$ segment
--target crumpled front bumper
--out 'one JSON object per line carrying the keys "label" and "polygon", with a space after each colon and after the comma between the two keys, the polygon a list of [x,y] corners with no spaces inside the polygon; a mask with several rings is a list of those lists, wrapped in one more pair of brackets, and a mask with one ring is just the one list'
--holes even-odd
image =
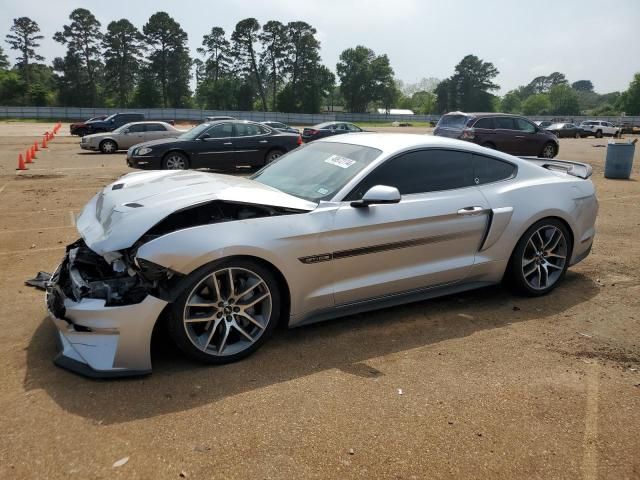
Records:
{"label": "crumpled front bumper", "polygon": [[57,365],[83,375],[96,378],[143,375],[151,372],[150,344],[154,325],[167,302],[150,295],[146,296],[141,303],[121,306],[105,306],[104,299],[84,298],[77,301],[66,296],[59,284],[61,271],[67,259],[65,258],[52,277],[47,289],[46,303],[49,314],[56,327],[61,350],[54,360]]}

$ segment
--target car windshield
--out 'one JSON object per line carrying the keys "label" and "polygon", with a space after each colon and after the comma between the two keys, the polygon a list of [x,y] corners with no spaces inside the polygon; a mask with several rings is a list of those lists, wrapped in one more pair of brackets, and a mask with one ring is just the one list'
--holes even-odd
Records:
{"label": "car windshield", "polygon": [[556,123],[551,125],[547,128],[552,129],[559,129],[564,127],[564,124],[562,123]]}
{"label": "car windshield", "polygon": [[467,116],[459,114],[449,114],[441,117],[440,121],[438,123],[438,127],[452,128],[456,128],[460,129],[464,128],[468,120]]}
{"label": "car windshield", "polygon": [[197,138],[201,134],[208,129],[211,125],[207,123],[203,123],[194,127],[188,131],[177,137],[180,139],[193,140]]}
{"label": "car windshield", "polygon": [[285,155],[250,177],[254,180],[294,196],[316,202],[330,199],[356,175],[380,155],[381,151],[374,148],[342,143],[324,142],[317,142],[302,146]]}

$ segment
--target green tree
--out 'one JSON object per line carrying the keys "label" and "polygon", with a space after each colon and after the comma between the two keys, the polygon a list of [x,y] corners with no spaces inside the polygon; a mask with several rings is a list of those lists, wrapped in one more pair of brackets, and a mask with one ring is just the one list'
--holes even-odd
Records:
{"label": "green tree", "polygon": [[6,35],[6,41],[13,50],[20,52],[18,59],[20,70],[28,90],[30,83],[30,65],[31,61],[43,61],[44,57],[36,53],[36,49],[41,45],[37,42],[45,37],[39,35],[40,29],[36,22],[27,17],[21,17],[13,20],[13,24],[10,30],[12,33]]}
{"label": "green tree", "polygon": [[262,44],[261,62],[267,73],[267,81],[271,84],[272,94],[272,110],[276,110],[278,88],[282,81],[286,63],[291,45],[288,36],[288,30],[286,26],[280,22],[272,20],[263,25],[262,30],[258,37]]}
{"label": "green tree", "polygon": [[501,107],[501,111],[508,113],[521,113],[522,109],[522,101],[520,95],[515,91],[510,91],[502,97]]}
{"label": "green tree", "polygon": [[[95,106],[98,99],[98,87],[102,65],[100,51],[102,36],[100,29],[101,24],[89,10],[82,8],[77,8],[70,13],[71,24],[63,26],[63,30],[54,34],[55,41],[67,46],[67,54],[63,61],[72,64],[61,69],[64,72],[77,69],[83,72],[83,76],[86,81],[85,88],[89,89],[89,104]],[[76,83],[78,82],[68,78],[69,82]]]}
{"label": "green tree", "polygon": [[551,88],[548,95],[551,106],[551,114],[568,115],[576,115],[580,113],[577,95],[573,89],[566,84],[557,84]]}
{"label": "green tree", "polygon": [[640,73],[636,73],[627,90],[620,96],[619,104],[624,112],[628,115],[640,115]]}
{"label": "green tree", "polygon": [[140,70],[138,76],[138,81],[133,96],[133,106],[145,108],[153,108],[162,104],[162,98],[161,89],[157,79],[156,73],[152,70],[150,65],[143,65]]}
{"label": "green tree", "polygon": [[500,73],[491,62],[485,62],[474,55],[467,55],[462,60],[455,68],[455,74],[451,79],[456,87],[458,109],[459,108],[465,111],[492,111],[493,97],[490,91],[496,90],[500,87],[492,81]]}
{"label": "green tree", "polygon": [[412,110],[417,114],[430,114],[435,112],[436,101],[436,97],[434,93],[427,91],[418,91],[413,94],[411,98],[413,106]]}
{"label": "green tree", "polygon": [[203,36],[202,46],[196,50],[205,57],[204,66],[204,78],[212,79],[215,83],[220,78],[230,72],[230,42],[226,39],[224,29],[220,27],[213,27],[210,33]]}
{"label": "green tree", "polygon": [[260,97],[263,111],[267,111],[267,104],[265,91],[261,73],[258,67],[258,56],[254,47],[258,40],[258,33],[260,30],[260,23],[254,18],[247,18],[238,22],[231,37],[233,44],[233,52],[236,59],[236,67],[238,71],[248,81],[253,78],[255,87]]}
{"label": "green tree", "polygon": [[160,86],[162,106],[176,108],[188,106],[191,93],[189,87],[189,81],[191,77],[191,59],[188,52],[187,43],[188,38],[187,34],[175,20],[165,12],[157,12],[151,16],[143,28],[145,42],[150,52],[148,56],[150,70],[156,78]]}
{"label": "green tree", "polygon": [[364,46],[358,46],[344,50],[341,54],[336,68],[341,84],[340,88],[345,100],[347,109],[352,112],[366,112],[370,103],[375,102],[381,102],[388,105],[390,100],[397,95],[397,88],[393,79],[394,73],[387,55],[376,55],[374,51]]}
{"label": "green tree", "polygon": [[593,92],[594,88],[593,83],[589,80],[579,80],[577,81],[572,83],[571,86],[574,90],[578,91]]}
{"label": "green tree", "polygon": [[1,46],[0,48],[0,70],[5,70],[9,68],[9,63],[7,55],[5,53]]}
{"label": "green tree", "polygon": [[536,94],[530,96],[522,102],[522,113],[525,115],[540,115],[549,114],[551,111],[551,103],[547,94]]}
{"label": "green tree", "polygon": [[119,106],[127,107],[131,101],[140,66],[142,62],[142,36],[138,29],[126,19],[109,22],[103,42],[105,63],[105,83],[106,91],[116,97]]}

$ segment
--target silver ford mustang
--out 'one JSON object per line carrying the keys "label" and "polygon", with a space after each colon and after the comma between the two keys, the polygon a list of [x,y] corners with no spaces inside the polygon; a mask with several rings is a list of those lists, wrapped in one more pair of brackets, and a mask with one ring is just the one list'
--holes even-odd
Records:
{"label": "silver ford mustang", "polygon": [[159,320],[165,321],[176,344],[188,357],[214,364],[232,362],[253,353],[269,336],[279,320],[292,327],[344,315],[410,302],[494,284],[506,279],[519,292],[532,296],[547,294],[560,282],[568,267],[584,259],[590,252],[598,206],[589,165],[567,161],[519,158],[457,140],[419,135],[360,133],[319,140],[291,152],[248,178],[195,171],[156,171],[128,174],[103,189],[87,205],[76,223],[82,238],[68,248],[47,289],[47,307],[58,329],[62,352],[55,358],[58,365],[89,376],[114,376],[150,373],[150,337]]}

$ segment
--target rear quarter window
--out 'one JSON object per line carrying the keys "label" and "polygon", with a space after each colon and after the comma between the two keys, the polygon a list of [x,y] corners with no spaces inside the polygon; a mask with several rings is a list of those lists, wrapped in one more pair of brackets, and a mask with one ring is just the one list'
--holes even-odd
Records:
{"label": "rear quarter window", "polygon": [[465,115],[457,114],[448,114],[441,117],[440,121],[438,123],[438,127],[445,128],[452,128],[463,129],[469,121],[469,117]]}
{"label": "rear quarter window", "polygon": [[499,160],[494,158],[476,154],[473,155],[474,182],[479,185],[481,185],[508,179],[514,177],[517,170],[516,166],[508,162]]}
{"label": "rear quarter window", "polygon": [[493,118],[482,118],[478,120],[477,120],[473,126],[474,128],[479,129],[494,129],[494,123]]}

